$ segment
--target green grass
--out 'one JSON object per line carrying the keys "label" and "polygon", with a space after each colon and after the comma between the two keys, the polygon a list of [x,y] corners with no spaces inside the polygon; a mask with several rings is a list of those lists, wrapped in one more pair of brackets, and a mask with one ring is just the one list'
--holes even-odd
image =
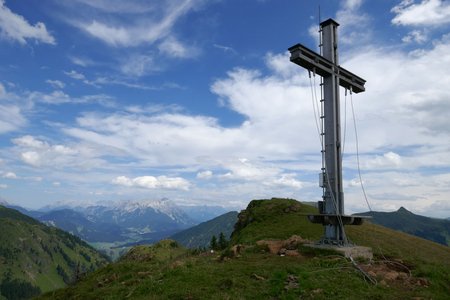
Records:
{"label": "green grass", "polygon": [[290,199],[273,199],[271,200],[254,200],[250,202],[249,207],[245,212],[240,214],[237,226],[238,231],[233,232],[231,239],[233,244],[251,244],[263,239],[286,239],[295,234],[299,234],[304,238],[314,240],[318,240],[321,236],[323,231],[321,226],[314,226],[307,220],[307,214],[318,213],[314,207],[307,205],[301,205],[298,201]]}
{"label": "green grass", "polygon": [[270,254],[261,247],[256,246],[255,241],[263,239],[285,239],[295,234],[305,238],[318,239],[322,234],[322,227],[308,222],[303,214],[314,213],[314,208],[300,204],[293,200],[276,199],[268,201],[254,201],[240,217],[232,238],[232,242],[246,245],[244,252],[240,256],[232,258],[221,258],[220,254],[197,253],[177,246],[168,240],[154,246],[140,246],[117,262],[99,270],[91,274],[73,286],[46,294],[41,299],[300,299],[410,299],[414,297],[422,297],[426,299],[447,299],[450,292],[450,251],[447,247],[418,238],[371,224],[361,226],[347,227],[349,237],[358,244],[373,247],[376,261],[399,259],[409,267],[414,277],[428,279],[429,286],[405,285],[400,282],[391,282],[386,285],[374,285],[366,281],[348,260],[332,252],[302,247],[298,247],[301,255],[296,257],[283,257]]}
{"label": "green grass", "polygon": [[[74,277],[76,266],[71,266],[67,260],[71,261],[76,265],[78,263],[87,270],[98,267],[107,263],[107,260],[94,249],[78,238],[58,229],[46,226],[31,218],[22,214],[15,210],[0,206],[0,283],[4,280],[9,273],[12,279],[19,279],[30,283],[35,286],[39,287],[43,292],[49,291],[66,286],[66,284],[61,276],[55,271],[59,264],[66,272],[69,277]],[[89,260],[79,253],[83,252]],[[61,253],[62,251],[66,257],[66,260]]]}
{"label": "green grass", "polygon": [[[42,298],[51,299],[215,299],[268,299],[272,298],[287,299],[298,299],[298,297],[320,299],[326,299],[331,297],[341,299],[407,299],[416,296],[434,295],[434,299],[444,299],[445,293],[440,293],[430,288],[418,288],[413,290],[370,285],[347,261],[333,258],[322,257],[315,259],[300,257],[281,257],[267,254],[247,253],[240,257],[225,261],[220,261],[215,257],[190,256],[158,263],[151,263],[121,262],[94,273],[74,287],[48,294]],[[298,288],[285,289],[288,276],[294,276],[298,284]]]}

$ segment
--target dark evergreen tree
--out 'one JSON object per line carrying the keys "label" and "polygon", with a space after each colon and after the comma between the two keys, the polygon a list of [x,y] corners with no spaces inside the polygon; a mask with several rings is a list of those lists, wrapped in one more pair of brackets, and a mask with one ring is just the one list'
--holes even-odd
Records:
{"label": "dark evergreen tree", "polygon": [[217,250],[218,248],[217,239],[215,235],[213,235],[210,242],[210,248],[213,250]]}
{"label": "dark evergreen tree", "polygon": [[224,232],[220,232],[218,243],[218,245],[219,249],[223,250],[224,249],[228,246],[228,241],[226,239],[224,234],[222,233]]}

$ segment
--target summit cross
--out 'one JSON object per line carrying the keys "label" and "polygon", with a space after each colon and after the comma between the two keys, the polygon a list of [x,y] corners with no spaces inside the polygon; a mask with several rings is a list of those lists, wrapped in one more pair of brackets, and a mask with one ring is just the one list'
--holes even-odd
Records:
{"label": "summit cross", "polygon": [[321,100],[321,117],[323,132],[321,132],[322,148],[322,167],[319,181],[323,191],[323,201],[319,201],[319,214],[308,216],[311,222],[323,224],[325,233],[321,243],[336,245],[349,245],[344,229],[344,225],[361,225],[363,220],[363,216],[345,216],[344,211],[344,195],[342,183],[342,162],[339,87],[343,87],[351,92],[358,93],[365,91],[365,80],[341,67],[338,58],[337,29],[339,25],[333,18],[320,23],[321,55],[300,44],[295,45],[289,48],[291,54],[290,61],[322,77],[321,85],[323,98]]}

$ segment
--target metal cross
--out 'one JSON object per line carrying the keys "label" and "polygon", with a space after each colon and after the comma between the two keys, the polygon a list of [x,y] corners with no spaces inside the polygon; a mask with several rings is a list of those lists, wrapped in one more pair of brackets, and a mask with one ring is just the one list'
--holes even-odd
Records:
{"label": "metal cross", "polygon": [[319,214],[308,216],[311,222],[324,224],[325,229],[325,235],[321,242],[327,244],[346,245],[350,242],[346,238],[343,224],[361,225],[364,217],[358,216],[344,216],[344,196],[342,182],[341,132],[340,119],[339,85],[355,93],[365,92],[365,80],[339,66],[337,40],[337,28],[339,24],[331,18],[320,23],[322,55],[315,52],[299,44],[289,48],[291,54],[290,61],[322,77],[324,81],[321,85],[323,90],[322,109],[321,117],[324,130],[321,134],[323,138],[322,159],[322,170],[320,180],[320,184],[323,190],[323,201],[319,201]]}

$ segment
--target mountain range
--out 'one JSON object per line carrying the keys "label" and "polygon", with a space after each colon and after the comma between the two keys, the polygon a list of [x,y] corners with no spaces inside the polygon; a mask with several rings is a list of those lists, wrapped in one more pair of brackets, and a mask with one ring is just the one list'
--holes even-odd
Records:
{"label": "mountain range", "polygon": [[173,240],[165,240],[152,245],[143,245],[134,247],[118,261],[89,275],[70,287],[45,294],[41,299],[174,299],[383,299],[448,299],[449,289],[450,248],[407,234],[374,224],[366,223],[361,226],[345,226],[348,237],[358,245],[371,247],[374,255],[373,259],[351,260],[332,250],[310,247],[309,243],[319,240],[323,233],[323,227],[309,222],[306,215],[317,213],[317,209],[290,199],[252,200],[246,210],[240,212],[232,234],[230,247],[220,252],[203,251],[186,249]]}
{"label": "mountain range", "polygon": [[222,232],[226,238],[229,239],[234,229],[234,225],[236,224],[238,213],[234,211],[223,214],[213,219],[202,223],[195,226],[179,232],[171,236],[170,238],[176,241],[185,247],[190,248],[197,248],[204,247],[206,248],[210,246],[210,241],[214,235],[217,239]]}
{"label": "mountain range", "polygon": [[114,259],[118,258],[122,254],[131,246],[139,244],[151,244],[197,224],[213,218],[228,210],[219,206],[177,206],[174,202],[167,199],[156,200],[125,201],[109,203],[82,205],[76,202],[70,203],[59,203],[36,210],[28,210],[18,206],[8,205],[8,207],[16,209],[48,225],[57,227],[75,235],[90,243],[97,249],[102,251]]}
{"label": "mountain range", "polygon": [[436,242],[450,247],[450,219],[436,219],[414,214],[403,207],[401,208],[393,212],[375,212],[375,211],[360,213],[359,214],[373,217],[369,222],[387,227],[392,229],[397,230]]}

